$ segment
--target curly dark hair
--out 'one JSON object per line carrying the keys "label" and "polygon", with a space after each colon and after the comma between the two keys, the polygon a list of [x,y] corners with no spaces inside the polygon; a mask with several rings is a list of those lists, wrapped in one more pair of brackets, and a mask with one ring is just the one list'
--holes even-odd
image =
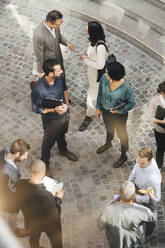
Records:
{"label": "curly dark hair", "polygon": [[92,21],[88,23],[88,27],[89,39],[90,43],[91,41],[91,46],[95,46],[98,41],[100,40],[106,42],[105,40],[105,36],[103,28],[100,23],[99,23],[95,21]]}
{"label": "curly dark hair", "polygon": [[54,72],[54,66],[57,65],[58,65],[58,61],[55,59],[48,59],[46,60],[45,60],[42,67],[44,72],[46,76],[48,76],[50,72]]}

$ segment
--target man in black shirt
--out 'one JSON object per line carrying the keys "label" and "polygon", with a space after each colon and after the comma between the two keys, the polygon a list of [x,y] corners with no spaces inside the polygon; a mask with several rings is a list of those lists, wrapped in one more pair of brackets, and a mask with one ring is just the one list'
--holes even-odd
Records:
{"label": "man in black shirt", "polygon": [[20,180],[16,185],[16,189],[17,201],[18,205],[22,211],[26,222],[29,228],[30,232],[30,244],[31,248],[39,248],[39,239],[42,232],[46,232],[46,233],[50,240],[51,244],[53,248],[62,248],[62,230],[60,217],[61,211],[61,201],[64,195],[64,190],[58,192],[55,197],[51,192],[46,190],[44,185],[42,181],[46,171],[46,167],[44,162],[40,160],[34,160],[30,166],[31,176],[29,180]]}
{"label": "man in black shirt", "polygon": [[[66,85],[64,78],[62,74],[63,72],[61,67],[55,59],[49,59],[44,62],[43,67],[44,73],[45,71],[45,76],[39,80],[36,84],[32,89],[32,108],[33,112],[41,114],[42,118],[43,125],[44,131],[44,135],[42,145],[41,159],[46,163],[47,169],[49,168],[50,151],[56,141],[59,149],[59,155],[66,156],[69,160],[74,161],[78,160],[77,156],[71,152],[67,148],[67,144],[65,138],[65,134],[68,130],[69,118],[69,112],[68,108],[69,104],[68,97],[68,93]],[[44,100],[47,98],[52,99],[62,100],[63,104],[54,108],[46,108],[44,105]]]}

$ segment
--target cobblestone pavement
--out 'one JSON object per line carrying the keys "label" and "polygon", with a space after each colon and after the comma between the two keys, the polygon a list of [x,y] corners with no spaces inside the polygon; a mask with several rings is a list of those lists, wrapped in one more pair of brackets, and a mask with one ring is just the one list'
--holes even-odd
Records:
{"label": "cobblestone pavement", "polygon": [[[88,129],[82,133],[78,132],[78,128],[85,115],[87,81],[85,68],[79,58],[78,53],[86,52],[88,42],[85,36],[85,30],[86,22],[64,14],[64,22],[61,29],[64,35],[76,45],[76,53],[70,53],[67,49],[63,49],[67,79],[70,97],[72,101],[71,108],[71,119],[67,139],[70,149],[74,151],[79,157],[79,161],[74,163],[68,161],[64,158],[58,155],[57,145],[54,147],[51,154],[51,167],[54,178],[60,182],[64,182],[65,190],[65,195],[62,207],[62,217],[64,248],[106,248],[108,245],[103,232],[97,231],[96,222],[101,210],[118,190],[120,183],[128,177],[136,158],[138,149],[145,145],[149,145],[155,150],[155,141],[152,126],[146,119],[145,113],[151,96],[155,94],[157,86],[164,78],[165,72],[164,68],[149,56],[127,42],[110,33],[106,32],[107,43],[111,50],[126,67],[127,75],[131,82],[136,98],[136,106],[130,116],[128,125],[130,144],[130,149],[128,153],[128,160],[123,168],[113,169],[112,165],[115,159],[120,156],[119,147],[119,140],[115,137],[112,148],[104,153],[99,155],[95,153],[96,148],[103,144],[105,140],[105,131],[103,122],[98,120],[94,117],[92,122]],[[29,161],[40,157],[40,153],[43,131],[41,125],[41,121],[39,116],[31,112],[31,104],[29,82],[35,78],[32,74],[32,70],[34,59],[32,40],[32,36],[34,28],[45,16],[48,11],[52,9],[52,5],[48,0],[46,4],[44,1],[26,1],[16,0],[18,1],[1,0],[0,7],[0,54],[1,94],[0,101],[1,105],[0,118],[0,144],[1,148],[8,145],[15,139],[19,137],[24,138],[31,144],[32,150]],[[151,242],[146,244],[146,248],[152,247],[157,248],[165,247],[165,211],[164,207],[165,199],[165,187],[162,183],[162,199],[158,213],[158,225]],[[30,161],[23,163],[21,169],[23,177],[29,177],[28,165]],[[43,233],[40,244],[46,247],[51,247],[47,238]],[[29,247],[27,239],[21,239],[25,247]],[[20,214],[19,221],[19,225],[23,225],[23,220]]]}

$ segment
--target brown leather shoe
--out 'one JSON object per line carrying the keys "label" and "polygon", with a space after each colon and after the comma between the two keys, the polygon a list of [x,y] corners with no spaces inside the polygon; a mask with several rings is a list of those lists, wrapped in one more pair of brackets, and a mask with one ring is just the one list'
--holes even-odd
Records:
{"label": "brown leather shoe", "polygon": [[100,147],[96,150],[96,153],[99,154],[112,147],[112,144],[110,143],[106,143]]}
{"label": "brown leather shoe", "polygon": [[64,151],[63,153],[63,151],[59,151],[59,154],[62,156],[64,156],[68,158],[69,160],[74,161],[78,161],[78,157],[73,153],[68,150]]}
{"label": "brown leather shoe", "polygon": [[14,232],[14,233],[17,237],[21,238],[25,237],[30,236],[30,230],[19,228],[17,228]]}

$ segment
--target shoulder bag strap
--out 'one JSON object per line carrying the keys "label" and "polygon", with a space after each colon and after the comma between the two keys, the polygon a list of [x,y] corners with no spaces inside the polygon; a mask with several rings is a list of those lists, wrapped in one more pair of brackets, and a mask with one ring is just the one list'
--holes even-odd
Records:
{"label": "shoulder bag strap", "polygon": [[100,45],[104,45],[106,49],[106,51],[110,54],[108,49],[105,43],[103,42],[98,42],[96,46],[96,50],[97,52],[97,47]]}

